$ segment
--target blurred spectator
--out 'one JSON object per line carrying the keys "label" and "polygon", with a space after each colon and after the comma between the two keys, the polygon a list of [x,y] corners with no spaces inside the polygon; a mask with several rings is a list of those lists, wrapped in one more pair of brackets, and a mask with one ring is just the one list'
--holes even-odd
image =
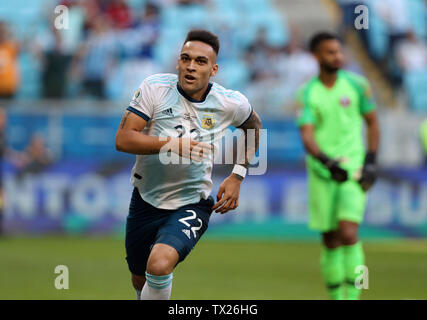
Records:
{"label": "blurred spectator", "polygon": [[396,55],[396,59],[401,70],[405,72],[420,70],[427,68],[427,46],[423,42],[418,39],[413,31],[410,31],[406,36],[406,38],[402,40],[397,44]]}
{"label": "blurred spectator", "polygon": [[275,66],[271,63],[269,63],[269,59],[274,53],[274,48],[270,47],[267,41],[267,33],[265,28],[260,28],[257,33],[257,36],[253,44],[248,47],[246,51],[246,58],[247,64],[250,69],[251,75],[251,79],[255,81],[275,78],[276,74]]}
{"label": "blurred spectator", "polygon": [[411,29],[411,23],[408,5],[407,0],[383,0],[379,1],[375,1],[375,8],[379,14],[388,26],[389,40],[389,53],[393,55],[395,44],[400,40],[406,37],[406,36]]}
{"label": "blurred spectator", "polygon": [[154,48],[159,38],[160,32],[160,21],[159,12],[160,8],[158,6],[148,2],[145,7],[144,13],[141,16],[135,23],[132,29],[120,31],[118,41],[121,45],[122,51],[120,64],[115,67],[107,83],[107,94],[108,98],[117,99],[127,99],[128,92],[132,92],[141,82],[141,78],[145,78],[151,74],[160,72],[166,68],[157,65],[154,55]]}
{"label": "blurred spectator", "polygon": [[158,40],[160,32],[160,27],[159,7],[151,3],[147,3],[143,14],[140,19],[136,21],[133,29],[123,36],[123,39],[126,43],[128,47],[133,47],[137,57],[145,59],[153,59],[154,55],[153,50],[155,45]]}
{"label": "blurred spectator", "polygon": [[131,12],[125,0],[110,0],[106,7],[105,13],[109,17],[113,27],[118,29],[122,29],[130,27],[132,22],[131,17]]}
{"label": "blurred spectator", "polygon": [[85,14],[84,30],[86,35],[86,36],[93,27],[94,22],[95,22],[97,17],[101,14],[101,7],[98,0],[83,0],[78,4],[83,7]]}
{"label": "blurred spectator", "polygon": [[251,81],[249,82],[245,91],[249,100],[255,105],[259,106],[261,113],[266,114],[273,111],[271,103],[275,98],[271,93],[272,88],[276,88],[279,87],[277,80],[277,72],[275,64],[271,62],[272,57],[276,54],[275,49],[270,46],[267,41],[267,33],[265,28],[259,28],[255,40],[246,50],[245,59],[246,64],[249,69],[249,76]]}
{"label": "blurred spectator", "polygon": [[80,64],[81,75],[85,92],[90,95],[101,99],[105,98],[105,83],[113,69],[116,57],[116,44],[114,35],[111,29],[110,21],[107,16],[101,15],[95,18],[93,25],[93,29],[89,32],[87,40],[78,51],[76,63]]}
{"label": "blurred spectator", "polygon": [[[283,62],[278,67],[279,76],[286,87],[290,88],[293,93],[306,81],[318,73],[318,65],[312,54],[305,50],[304,49],[301,43],[298,32],[293,27],[293,31],[291,39],[289,43],[285,48],[284,53],[285,53],[282,57]],[[294,100],[292,95],[289,99]]]}
{"label": "blurred spectator", "polygon": [[21,178],[25,175],[29,173],[39,173],[45,170],[46,167],[50,165],[53,161],[50,153],[46,148],[44,139],[39,135],[36,134],[32,136],[29,144],[25,150],[17,155],[15,155],[15,162],[19,170],[18,178]]}
{"label": "blurred spectator", "polygon": [[85,0],[68,0],[61,3],[68,7],[68,22],[69,26],[68,29],[59,31],[61,35],[63,49],[67,54],[72,55],[78,48],[81,42],[84,37],[84,29],[85,21],[87,14],[84,3],[87,1]]}
{"label": "blurred spectator", "polygon": [[5,22],[0,21],[0,99],[9,99],[14,97],[17,91],[19,83],[19,72],[18,57],[19,47],[17,42],[13,39]]}
{"label": "blurred spectator", "polygon": [[304,49],[301,43],[298,30],[294,26],[292,29],[292,36],[287,46],[283,48],[274,48],[269,46],[265,43],[264,32],[261,31],[254,45],[250,47],[248,64],[253,72],[253,82],[249,84],[247,91],[254,104],[264,107],[263,114],[275,116],[281,115],[292,112],[291,108],[286,110],[286,106],[292,106],[297,89],[307,80],[318,73],[318,66],[312,55]]}
{"label": "blurred spectator", "polygon": [[55,28],[52,23],[50,31],[44,34],[36,41],[35,52],[41,63],[42,69],[42,73],[41,77],[42,81],[42,96],[46,98],[61,98],[65,96],[67,87],[67,74],[72,56],[66,51],[61,32]]}

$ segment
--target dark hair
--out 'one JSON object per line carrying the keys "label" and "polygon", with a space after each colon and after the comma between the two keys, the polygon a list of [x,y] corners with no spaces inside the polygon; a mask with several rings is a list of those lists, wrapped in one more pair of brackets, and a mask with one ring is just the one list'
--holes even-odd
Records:
{"label": "dark hair", "polygon": [[200,41],[207,44],[211,46],[216,53],[218,55],[220,47],[219,39],[216,35],[209,31],[201,29],[196,29],[188,32],[187,36],[184,42],[184,44],[188,42],[189,41]]}
{"label": "dark hair", "polygon": [[315,52],[321,42],[328,40],[336,40],[340,41],[340,40],[338,36],[332,33],[328,32],[319,32],[312,37],[309,43],[309,49],[311,52]]}

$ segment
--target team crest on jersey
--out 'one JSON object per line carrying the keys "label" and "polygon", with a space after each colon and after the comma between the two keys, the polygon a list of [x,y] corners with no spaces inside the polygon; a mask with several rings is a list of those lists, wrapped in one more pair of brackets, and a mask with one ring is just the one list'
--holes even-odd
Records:
{"label": "team crest on jersey", "polygon": [[214,115],[212,114],[204,114],[202,118],[202,128],[206,129],[208,130],[213,128],[215,124],[214,117]]}
{"label": "team crest on jersey", "polygon": [[350,100],[348,97],[341,97],[339,101],[341,106],[343,107],[347,107],[349,106],[351,101]]}

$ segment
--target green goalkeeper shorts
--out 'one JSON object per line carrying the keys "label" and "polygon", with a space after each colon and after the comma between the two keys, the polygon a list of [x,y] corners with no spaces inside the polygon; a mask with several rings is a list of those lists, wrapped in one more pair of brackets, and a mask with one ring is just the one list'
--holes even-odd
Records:
{"label": "green goalkeeper shorts", "polygon": [[359,224],[362,222],[366,203],[366,194],[362,189],[358,182],[352,180],[348,180],[341,184],[333,180],[322,177],[308,169],[309,201],[309,228],[323,232],[337,230],[339,221],[351,221]]}

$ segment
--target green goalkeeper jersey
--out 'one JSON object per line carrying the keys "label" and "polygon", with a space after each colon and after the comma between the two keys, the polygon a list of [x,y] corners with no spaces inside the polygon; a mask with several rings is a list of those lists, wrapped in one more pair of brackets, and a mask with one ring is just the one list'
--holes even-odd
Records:
{"label": "green goalkeeper jersey", "polygon": [[[373,111],[375,107],[370,86],[366,78],[348,71],[340,70],[335,83],[331,88],[326,87],[318,77],[314,77],[302,86],[298,93],[297,98],[299,109],[299,115],[297,121],[298,126],[310,124],[314,125],[314,138],[321,151],[331,158],[344,160],[339,165],[353,175],[363,164],[365,152],[364,148],[362,131],[363,123],[363,115]],[[308,154],[307,159],[307,168],[326,178],[330,178],[330,172],[316,159]]]}

